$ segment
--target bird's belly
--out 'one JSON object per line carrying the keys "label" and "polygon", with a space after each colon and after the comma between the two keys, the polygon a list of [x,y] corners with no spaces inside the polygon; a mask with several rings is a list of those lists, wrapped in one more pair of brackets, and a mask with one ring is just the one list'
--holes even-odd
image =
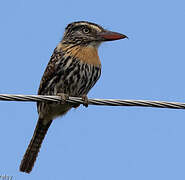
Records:
{"label": "bird's belly", "polygon": [[66,69],[64,69],[64,70],[59,81],[55,87],[55,92],[54,94],[60,93],[64,93],[69,95],[72,96],[79,96],[86,95],[89,91],[92,88],[99,78],[101,73],[101,67],[99,67],[92,65],[81,63],[79,63],[74,66],[70,66]]}

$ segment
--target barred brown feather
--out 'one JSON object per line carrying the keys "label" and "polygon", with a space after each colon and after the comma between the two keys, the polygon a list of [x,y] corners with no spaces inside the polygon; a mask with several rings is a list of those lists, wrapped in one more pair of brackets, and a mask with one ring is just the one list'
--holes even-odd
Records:
{"label": "barred brown feather", "polygon": [[[99,78],[101,73],[101,68],[90,64],[86,64],[77,59],[70,56],[64,57],[65,52],[59,51],[56,48],[46,69],[41,81],[38,93],[40,95],[56,95],[59,93],[63,93],[67,94],[71,96],[79,96],[86,95],[89,91],[94,85]],[[20,171],[29,173],[32,169],[40,148],[45,135],[49,127],[48,124],[50,125],[53,119],[59,116],[63,115],[73,107],[68,104],[50,103],[38,102],[37,104],[39,116],[40,117],[32,139],[24,156],[20,166]]]}
{"label": "barred brown feather", "polygon": [[37,125],[35,129],[34,134],[28,147],[22,161],[21,160],[20,171],[22,171],[28,173],[30,173],[34,165],[34,163],[36,159],[40,148],[43,140],[46,134],[48,129],[50,126],[52,121],[50,121],[45,125],[43,124],[41,119],[39,119],[37,123]]}

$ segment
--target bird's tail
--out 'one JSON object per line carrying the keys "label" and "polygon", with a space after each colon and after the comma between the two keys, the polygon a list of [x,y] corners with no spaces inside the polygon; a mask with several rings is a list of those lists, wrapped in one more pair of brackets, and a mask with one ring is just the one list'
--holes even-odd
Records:
{"label": "bird's tail", "polygon": [[39,150],[41,146],[43,140],[46,134],[48,129],[52,122],[52,120],[47,123],[46,126],[44,123],[43,125],[43,120],[39,118],[39,119],[32,138],[24,156],[21,162],[20,169],[20,171],[28,173],[30,173],[33,167],[35,162],[38,155]]}

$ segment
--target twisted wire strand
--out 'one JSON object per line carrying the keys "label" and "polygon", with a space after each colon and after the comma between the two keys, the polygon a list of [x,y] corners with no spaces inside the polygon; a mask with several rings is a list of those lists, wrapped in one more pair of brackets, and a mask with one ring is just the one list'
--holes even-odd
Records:
{"label": "twisted wire strand", "polygon": [[[136,106],[147,107],[164,108],[181,109],[185,109],[185,103],[174,102],[158,101],[140,100],[130,100],[112,99],[88,99],[88,104],[91,105],[96,105],[115,106]],[[61,97],[59,96],[54,96],[36,95],[24,95],[6,94],[0,94],[0,100],[3,101],[30,101],[35,102],[40,101],[57,102],[61,102]],[[74,104],[83,104],[83,102],[82,98],[78,97],[69,97],[69,98],[66,102]]]}

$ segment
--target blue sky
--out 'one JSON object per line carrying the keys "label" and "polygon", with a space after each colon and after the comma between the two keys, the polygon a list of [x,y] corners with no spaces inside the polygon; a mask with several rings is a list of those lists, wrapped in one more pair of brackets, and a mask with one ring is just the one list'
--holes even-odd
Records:
{"label": "blue sky", "polygon": [[[41,77],[55,47],[62,37],[66,25],[71,22],[79,20],[85,20],[97,23],[110,30],[126,34],[130,39],[104,43],[99,49],[99,55],[102,62],[102,76],[96,85],[88,95],[92,98],[109,98],[157,100],[185,102],[185,85],[184,81],[185,73],[184,69],[185,65],[185,26],[184,22],[185,12],[185,2],[178,0],[157,0],[153,1],[141,0],[90,1],[34,0],[30,1],[20,0],[0,1],[0,20],[1,24],[0,33],[0,93],[19,94],[36,94]],[[1,123],[0,128],[0,140],[1,144],[0,153],[0,175],[6,174],[18,180],[44,179],[87,180],[110,180],[114,179],[119,180],[125,179],[130,180],[162,180],[166,179],[171,180],[176,179],[185,180],[185,110],[179,110],[133,107],[125,107],[91,106],[87,108],[81,107],[68,113],[64,118],[57,119],[52,125],[43,144],[34,168],[30,175],[19,172],[19,165],[35,128],[37,117],[36,104],[32,102],[5,102],[1,101],[0,106]]]}

